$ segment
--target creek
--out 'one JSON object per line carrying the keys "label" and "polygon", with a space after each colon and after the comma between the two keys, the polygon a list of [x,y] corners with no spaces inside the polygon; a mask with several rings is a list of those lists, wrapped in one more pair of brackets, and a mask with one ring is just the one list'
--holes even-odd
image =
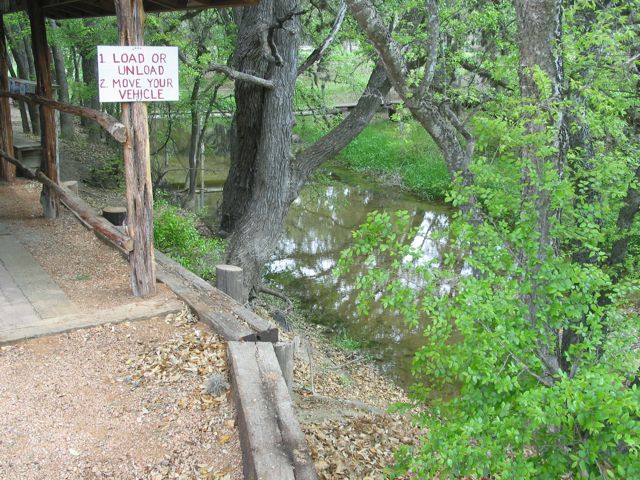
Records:
{"label": "creek", "polygon": [[[342,251],[350,245],[352,231],[365,222],[368,213],[375,210],[392,212],[398,210],[407,210],[418,233],[412,241],[413,246],[421,249],[428,260],[437,256],[445,244],[433,241],[428,234],[432,229],[445,226],[449,220],[451,209],[443,205],[426,202],[395,187],[380,185],[364,179],[352,172],[333,167],[327,175],[307,185],[300,196],[292,205],[286,222],[284,234],[277,251],[267,267],[269,279],[291,296],[297,298],[308,321],[326,327],[335,333],[338,340],[342,339],[367,352],[386,373],[401,385],[408,386],[411,382],[411,364],[413,353],[423,344],[422,335],[423,325],[410,329],[399,316],[391,314],[374,305],[367,317],[357,314],[355,283],[362,270],[357,269],[344,278],[335,278],[333,271]],[[207,193],[206,198],[207,209],[213,212],[221,200],[221,193]]]}

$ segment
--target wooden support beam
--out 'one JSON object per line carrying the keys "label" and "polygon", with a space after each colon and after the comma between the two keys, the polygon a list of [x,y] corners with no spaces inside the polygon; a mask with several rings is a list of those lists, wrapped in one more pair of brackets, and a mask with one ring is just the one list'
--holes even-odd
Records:
{"label": "wooden support beam", "polygon": [[[13,154],[13,134],[10,105],[7,98],[0,98],[0,149]],[[0,12],[0,90],[8,90],[8,69],[9,61],[3,17]],[[0,161],[0,179],[10,182],[14,181],[16,176],[15,166],[4,159]]]}
{"label": "wooden support beam", "polygon": [[[45,20],[41,5],[38,0],[27,0],[27,10],[30,21],[33,52],[37,79],[36,93],[43,98],[53,99],[51,64],[47,39]],[[56,123],[54,110],[50,107],[43,105],[40,109],[41,137],[42,147],[42,158],[41,169],[44,173],[53,183],[57,184],[59,175],[57,158],[58,158]],[[57,218],[59,213],[59,199],[55,191],[48,186],[44,184],[41,196],[41,201],[45,218]]]}
{"label": "wooden support beam", "polygon": [[[129,257],[132,289],[135,296],[143,296],[154,295],[156,290],[156,277],[153,240],[153,198],[150,162],[149,140],[146,103],[141,102],[121,103],[122,115],[122,122],[128,129],[130,134],[124,145],[124,157],[129,235],[134,241],[134,250]],[[143,34],[145,13],[142,0],[114,0],[119,30],[119,44],[123,46],[142,46],[144,42]]]}
{"label": "wooden support beam", "polygon": [[125,143],[127,136],[127,128],[115,118],[105,112],[86,107],[79,106],[53,100],[35,95],[24,95],[3,91],[0,87],[0,98],[11,98],[33,104],[45,105],[62,112],[68,113],[92,120],[97,123],[119,143]]}
{"label": "wooden support beam", "polygon": [[30,179],[38,181],[48,188],[52,190],[62,201],[81,221],[84,225],[93,230],[95,234],[106,240],[127,255],[133,250],[133,241],[118,231],[116,227],[103,218],[98,216],[86,203],[69,190],[54,182],[40,171],[33,171],[25,166],[18,160],[4,151],[0,150],[0,157],[16,166],[22,175]]}

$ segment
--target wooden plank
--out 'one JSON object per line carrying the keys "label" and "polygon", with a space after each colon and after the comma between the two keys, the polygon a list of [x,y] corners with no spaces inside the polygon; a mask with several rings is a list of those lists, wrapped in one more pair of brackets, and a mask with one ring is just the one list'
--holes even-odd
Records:
{"label": "wooden plank", "polygon": [[[10,152],[13,152],[13,130],[12,126],[10,105],[8,99],[4,98],[0,98],[0,129],[0,149]],[[8,90],[9,86],[8,75],[8,69],[9,61],[3,17],[0,12],[0,90]],[[14,181],[16,177],[16,171],[15,167],[4,159],[0,159],[0,179],[10,182]]]}
{"label": "wooden plank", "polygon": [[158,267],[158,277],[163,283],[167,283],[163,279],[171,280],[166,274],[172,274],[181,278],[185,282],[200,290],[203,295],[205,294],[213,298],[219,302],[223,302],[229,307],[231,315],[235,315],[241,320],[247,323],[254,332],[249,331],[245,329],[247,333],[239,338],[245,341],[258,341],[277,342],[279,338],[279,330],[275,325],[246,308],[240,304],[235,300],[210,284],[200,277],[186,269],[176,262],[160,252],[156,250],[156,260]]}
{"label": "wooden plank", "polygon": [[[129,133],[123,149],[127,204],[129,237],[134,241],[134,250],[129,256],[132,289],[135,296],[146,296],[155,294],[156,277],[153,240],[153,197],[151,175],[147,110],[146,103],[142,102],[121,103],[122,121]],[[118,20],[119,42],[120,46],[144,46],[144,22],[145,14],[142,0],[115,0],[114,3]]]}
{"label": "wooden plank", "polygon": [[291,400],[271,343],[251,343],[229,342],[228,346],[230,367],[232,371],[232,376],[234,399],[238,413],[238,425],[243,456],[243,466],[245,479],[250,480],[314,480],[318,478],[303,433],[297,420]]}
{"label": "wooden plank", "polygon": [[182,302],[174,298],[167,298],[156,297],[147,299],[141,299],[134,303],[122,305],[108,310],[102,310],[91,313],[80,313],[39,320],[30,324],[25,322],[12,328],[0,328],[0,343],[8,342],[58,333],[83,328],[88,328],[100,325],[142,320],[157,317],[163,317],[169,314],[181,312],[183,306]]}
{"label": "wooden plank", "polygon": [[197,313],[199,318],[227,340],[239,340],[243,338],[250,337],[253,333],[243,325],[233,316],[218,311],[218,305],[214,303],[206,291],[200,289],[180,276],[170,271],[163,268],[158,268],[157,273],[158,280],[165,284],[192,309]]}
{"label": "wooden plank", "polygon": [[[49,49],[46,34],[45,20],[39,0],[27,0],[27,9],[30,21],[32,44],[37,80],[37,95],[49,99],[53,98],[51,66],[49,59]],[[57,139],[57,131],[54,111],[50,106],[41,105],[40,110],[42,153],[41,170],[53,183],[58,184]],[[59,199],[57,193],[47,185],[43,185],[41,201],[45,218],[57,218],[59,214]]]}
{"label": "wooden plank", "polygon": [[13,279],[15,285],[27,299],[41,318],[47,318],[76,313],[77,309],[60,288],[33,258],[27,250],[11,236],[0,236],[0,260]]}

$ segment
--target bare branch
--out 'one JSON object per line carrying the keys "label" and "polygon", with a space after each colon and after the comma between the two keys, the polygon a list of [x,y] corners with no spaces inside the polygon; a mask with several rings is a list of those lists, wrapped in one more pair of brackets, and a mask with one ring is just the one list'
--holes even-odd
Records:
{"label": "bare branch", "polygon": [[424,69],[425,69],[424,76],[418,89],[417,94],[419,98],[423,97],[429,89],[435,75],[436,68],[440,25],[438,10],[435,0],[426,0],[426,7],[429,17],[427,25],[429,36],[429,40],[427,46],[427,60]]}
{"label": "bare branch", "polygon": [[115,118],[104,112],[85,107],[78,106],[56,101],[36,95],[23,95],[4,91],[0,91],[0,97],[7,97],[33,104],[38,104],[47,106],[59,111],[87,118],[96,122],[116,140],[120,143],[125,143],[127,136],[127,128]]}
{"label": "bare branch", "polygon": [[275,88],[273,81],[262,78],[238,71],[221,64],[210,64],[207,68],[206,72],[217,72],[222,73],[233,79],[255,84],[271,90]]}
{"label": "bare branch", "polygon": [[339,7],[336,17],[331,30],[329,34],[298,68],[297,74],[298,76],[302,74],[315,63],[321,59],[326,51],[333,42],[340,29],[346,14],[347,8],[346,3],[342,0]]}

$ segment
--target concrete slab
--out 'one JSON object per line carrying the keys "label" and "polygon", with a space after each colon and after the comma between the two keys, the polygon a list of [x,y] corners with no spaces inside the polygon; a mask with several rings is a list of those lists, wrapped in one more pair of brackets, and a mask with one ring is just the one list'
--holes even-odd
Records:
{"label": "concrete slab", "polygon": [[52,318],[77,313],[77,309],[60,288],[42,268],[25,248],[10,235],[1,235],[0,240],[0,262],[12,278],[15,285],[29,302],[41,318]]}

